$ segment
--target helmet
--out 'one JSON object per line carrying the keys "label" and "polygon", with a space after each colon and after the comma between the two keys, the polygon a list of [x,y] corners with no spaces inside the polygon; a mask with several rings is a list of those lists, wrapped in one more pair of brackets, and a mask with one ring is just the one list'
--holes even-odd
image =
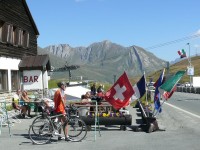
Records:
{"label": "helmet", "polygon": [[66,87],[66,83],[63,81],[59,82],[58,81],[57,85],[60,89],[62,85],[65,85]]}

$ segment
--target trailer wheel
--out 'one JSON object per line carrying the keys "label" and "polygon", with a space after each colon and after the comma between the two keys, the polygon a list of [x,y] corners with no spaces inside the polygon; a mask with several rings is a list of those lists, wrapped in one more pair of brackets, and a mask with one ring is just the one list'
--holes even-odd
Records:
{"label": "trailer wheel", "polygon": [[120,130],[126,131],[126,126],[124,125],[120,125]]}

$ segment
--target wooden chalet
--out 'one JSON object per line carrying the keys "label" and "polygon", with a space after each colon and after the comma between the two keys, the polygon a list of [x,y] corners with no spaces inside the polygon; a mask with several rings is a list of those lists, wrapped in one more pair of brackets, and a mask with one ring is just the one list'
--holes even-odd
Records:
{"label": "wooden chalet", "polygon": [[[31,70],[37,64],[39,69],[41,69],[40,66],[44,69],[50,68],[50,64],[48,60],[48,55],[44,61],[40,61],[41,63],[31,64],[31,62],[27,62],[27,57],[31,59],[29,60],[37,59],[37,39],[39,35],[39,32],[35,23],[25,0],[0,0],[0,93],[9,92],[17,90],[21,86],[22,80],[22,71],[26,69]],[[28,69],[25,65],[26,61],[28,64]]]}

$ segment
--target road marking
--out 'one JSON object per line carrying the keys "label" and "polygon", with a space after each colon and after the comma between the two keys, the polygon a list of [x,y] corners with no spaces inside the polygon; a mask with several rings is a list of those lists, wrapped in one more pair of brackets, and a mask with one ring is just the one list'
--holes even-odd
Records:
{"label": "road marking", "polygon": [[172,107],[176,109],[184,112],[195,117],[200,119],[200,116],[198,115],[185,110],[173,105],[166,102],[164,103],[167,104],[167,105]]}

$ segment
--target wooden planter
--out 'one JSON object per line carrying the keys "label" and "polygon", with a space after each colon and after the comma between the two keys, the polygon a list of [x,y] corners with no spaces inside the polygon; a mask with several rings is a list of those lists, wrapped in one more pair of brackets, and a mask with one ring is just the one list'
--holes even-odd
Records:
{"label": "wooden planter", "polygon": [[[117,117],[98,117],[99,123],[99,125],[131,125],[132,123],[132,116],[130,115],[123,115],[125,116]],[[87,125],[94,125],[95,123],[95,119],[94,117],[86,116],[80,116],[80,117],[86,124]]]}

